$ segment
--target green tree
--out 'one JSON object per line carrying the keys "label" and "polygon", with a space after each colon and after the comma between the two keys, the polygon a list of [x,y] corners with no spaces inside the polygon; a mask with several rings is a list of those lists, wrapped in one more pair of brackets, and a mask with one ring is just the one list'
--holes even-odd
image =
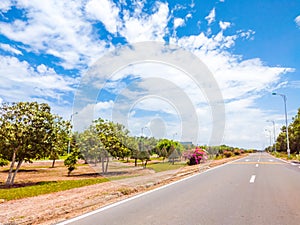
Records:
{"label": "green tree", "polygon": [[[158,142],[156,148],[157,146],[159,156],[164,157],[169,157],[175,149],[181,154],[184,148],[179,142],[174,142],[176,141],[165,139],[163,139]],[[165,151],[167,152],[165,155]]]}
{"label": "green tree", "polygon": [[68,176],[70,176],[71,172],[76,169],[76,165],[79,158],[81,158],[81,154],[76,147],[72,151],[64,161],[64,165],[68,168]]}
{"label": "green tree", "polygon": [[300,109],[299,107],[297,115],[294,118],[293,116],[292,122],[289,127],[289,133],[290,143],[291,153],[295,153],[299,154],[300,152]]}
{"label": "green tree", "polygon": [[59,159],[59,156],[64,154],[67,151],[69,139],[71,142],[72,136],[69,135],[69,131],[71,128],[70,122],[64,120],[60,117],[55,115],[52,130],[52,139],[49,156],[49,159],[52,160],[52,168],[54,168],[56,159]]}
{"label": "green tree", "polygon": [[[14,183],[15,177],[23,162],[32,162],[33,159],[39,159],[49,155],[54,143],[53,134],[54,120],[55,116],[51,114],[49,105],[42,103],[40,104],[36,102],[21,102],[9,104],[7,103],[2,104],[0,110],[0,154],[2,154],[4,160],[9,160],[11,163],[6,182],[6,186],[12,186]],[[17,162],[16,168],[14,167]]]}
{"label": "green tree", "polygon": [[169,153],[170,153],[168,157],[170,163],[171,162],[173,166],[175,162],[175,161],[179,159],[180,156],[177,150],[177,148],[176,150],[173,144],[170,148]]}
{"label": "green tree", "polygon": [[[105,150],[104,146],[101,141],[99,134],[96,131],[94,126],[92,125],[86,130],[82,133],[79,134],[77,140],[78,140],[78,144],[80,151],[87,162],[96,164],[101,161],[102,167],[102,172],[103,174],[107,173],[108,168],[109,156],[108,152]],[[106,161],[106,166],[105,164]]]}

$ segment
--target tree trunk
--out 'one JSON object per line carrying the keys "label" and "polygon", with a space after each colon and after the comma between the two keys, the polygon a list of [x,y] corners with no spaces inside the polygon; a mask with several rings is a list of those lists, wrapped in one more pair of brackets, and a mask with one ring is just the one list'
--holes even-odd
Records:
{"label": "tree trunk", "polygon": [[16,156],[16,151],[14,151],[13,154],[12,160],[8,175],[5,186],[9,187],[11,186],[12,172],[14,167]]}
{"label": "tree trunk", "polygon": [[52,166],[50,167],[54,168],[56,159],[53,159],[52,164]]}
{"label": "tree trunk", "polygon": [[146,168],[148,160],[147,158],[145,162],[144,168]]}
{"label": "tree trunk", "polygon": [[107,173],[108,169],[109,157],[108,155],[106,158],[107,159],[106,164],[105,173]]}
{"label": "tree trunk", "polygon": [[135,158],[135,168],[137,165],[137,158]]}
{"label": "tree trunk", "polygon": [[23,164],[23,159],[19,161],[13,176],[11,182],[11,187],[14,183],[14,180],[16,175],[18,171],[21,166],[22,162]]}
{"label": "tree trunk", "polygon": [[103,174],[105,174],[104,161],[104,157],[101,157],[102,171]]}

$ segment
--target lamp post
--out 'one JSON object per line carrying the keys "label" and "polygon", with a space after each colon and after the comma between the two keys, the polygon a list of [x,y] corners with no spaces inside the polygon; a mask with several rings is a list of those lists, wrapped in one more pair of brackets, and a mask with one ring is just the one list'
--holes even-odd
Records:
{"label": "lamp post", "polygon": [[273,92],[272,95],[278,95],[282,97],[284,102],[285,114],[286,131],[287,145],[287,150],[288,158],[290,158],[290,153],[289,140],[288,129],[287,114],[287,110],[286,103],[287,99],[286,95],[278,93]]}
{"label": "lamp post", "polygon": [[273,120],[266,120],[266,122],[272,122],[273,124],[273,129],[274,143],[274,150],[276,153],[276,135],[275,131],[276,133],[275,128],[275,121]]}
{"label": "lamp post", "polygon": [[68,154],[70,154],[71,140],[72,131],[72,127],[73,115],[75,115],[79,113],[77,112],[73,113],[72,113],[70,117],[70,125],[71,125],[69,133],[68,149]]}

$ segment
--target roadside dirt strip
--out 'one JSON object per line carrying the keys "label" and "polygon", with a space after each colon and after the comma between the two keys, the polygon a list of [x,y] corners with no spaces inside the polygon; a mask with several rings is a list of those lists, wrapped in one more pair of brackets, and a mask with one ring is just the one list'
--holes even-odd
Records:
{"label": "roadside dirt strip", "polygon": [[240,156],[238,157],[228,158],[220,160],[211,161],[198,165],[192,166],[188,166],[178,170],[166,171],[158,173],[154,173],[141,176],[103,183],[59,192],[55,193],[42,195],[34,197],[4,202],[0,204],[0,224],[3,225],[26,224],[53,224],[82,214],[113,203],[135,195],[181,179],[206,170],[208,169],[245,156]]}

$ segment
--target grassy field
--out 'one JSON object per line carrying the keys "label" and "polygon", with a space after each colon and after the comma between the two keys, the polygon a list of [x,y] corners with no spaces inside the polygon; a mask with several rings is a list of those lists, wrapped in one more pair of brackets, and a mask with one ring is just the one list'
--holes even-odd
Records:
{"label": "grassy field", "polygon": [[152,169],[156,172],[161,172],[169,170],[173,170],[178,169],[187,165],[185,162],[182,162],[176,163],[173,165],[167,162],[163,163],[159,162],[161,163],[150,163],[147,167],[147,168]]}
{"label": "grassy field", "polygon": [[56,181],[38,182],[38,183],[31,186],[20,187],[16,188],[5,189],[0,189],[0,199],[1,199],[7,200],[5,201],[17,199],[36,196],[38,195],[51,193],[80,187],[94,184],[101,183],[109,181],[107,178],[92,178],[94,179],[74,180]]}
{"label": "grassy field", "polygon": [[[142,169],[141,166],[136,167],[131,163],[111,163],[109,169],[110,175],[107,177],[103,177],[87,164],[81,164],[77,165],[77,169],[69,176],[67,176],[67,170],[62,161],[58,161],[55,166],[55,168],[51,168],[51,161],[37,161],[22,166],[16,177],[16,185],[12,188],[7,188],[4,186],[4,182],[7,176],[8,166],[0,169],[0,178],[2,182],[0,184],[0,198],[6,201],[23,198],[36,196],[49,193],[67,190],[109,181],[110,180],[116,180],[139,176],[142,176],[147,170]],[[160,160],[153,160],[147,165],[147,169],[152,169],[156,172],[160,172],[168,170],[174,170],[186,166],[186,163],[177,162],[173,165],[167,162],[163,162]]]}

